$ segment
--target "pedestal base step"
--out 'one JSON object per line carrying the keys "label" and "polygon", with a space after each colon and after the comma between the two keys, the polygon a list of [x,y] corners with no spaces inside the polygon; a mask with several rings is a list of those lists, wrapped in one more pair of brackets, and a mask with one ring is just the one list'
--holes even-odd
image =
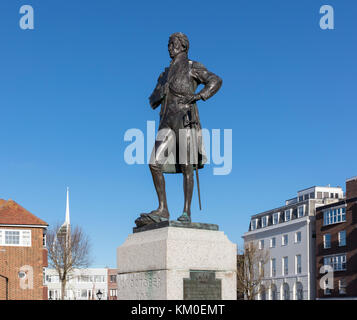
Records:
{"label": "pedestal base step", "polygon": [[149,224],[142,227],[134,227],[133,229],[133,233],[136,233],[151,230],[167,227],[178,227],[185,228],[198,229],[207,230],[218,231],[219,229],[218,225],[214,224],[201,223],[185,222],[181,222],[176,220],[172,220],[170,221],[161,221],[163,222]]}

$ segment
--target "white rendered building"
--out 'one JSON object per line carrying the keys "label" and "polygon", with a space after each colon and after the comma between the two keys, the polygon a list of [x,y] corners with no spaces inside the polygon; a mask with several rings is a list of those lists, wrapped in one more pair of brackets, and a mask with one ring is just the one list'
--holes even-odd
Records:
{"label": "white rendered building", "polygon": [[342,188],[322,187],[315,186],[298,192],[297,197],[286,201],[285,206],[263,212],[252,216],[249,229],[243,236],[245,244],[253,241],[258,245],[259,249],[268,251],[269,255],[269,260],[264,266],[264,278],[261,292],[258,296],[258,299],[265,300],[311,300],[315,299],[315,219],[316,207],[338,201],[344,197]]}
{"label": "white rendered building", "polygon": [[[87,269],[75,269],[73,273],[68,278],[65,294],[65,300],[98,300],[97,294],[99,290],[102,294],[101,300],[107,300],[108,294],[108,268],[89,268]],[[55,269],[45,269],[45,281],[44,285],[48,287],[48,300],[57,300],[61,299],[61,283],[58,274]]]}

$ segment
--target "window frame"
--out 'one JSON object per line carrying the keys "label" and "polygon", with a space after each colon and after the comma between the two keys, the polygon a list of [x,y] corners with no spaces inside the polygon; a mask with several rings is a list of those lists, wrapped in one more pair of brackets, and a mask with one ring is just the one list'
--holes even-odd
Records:
{"label": "window frame", "polygon": [[[273,224],[274,225],[275,225],[279,224],[280,216],[280,212],[276,212],[274,213],[273,214],[272,220]],[[276,222],[275,221],[275,217],[277,217]]]}
{"label": "window frame", "polygon": [[[282,275],[286,276],[287,275],[289,274],[288,261],[288,256],[284,256],[282,259]],[[285,261],[286,259],[286,263]]]}
{"label": "window frame", "polygon": [[[323,263],[325,266],[328,265],[332,267],[334,272],[337,271],[346,271],[347,269],[347,254],[345,253],[341,254],[337,254],[323,257]],[[337,266],[338,268],[335,267]]]}
{"label": "window frame", "polygon": [[[4,228],[0,228],[0,246],[17,247],[31,247],[32,245],[32,230],[30,229],[20,229]],[[18,243],[9,243],[5,242],[10,238],[6,235],[10,232],[12,233],[17,232],[18,232],[18,239],[19,239]]]}
{"label": "window frame", "polygon": [[[323,245],[324,249],[330,249],[331,247],[331,234],[329,233],[327,233],[323,235]],[[325,245],[327,244],[326,238],[329,237],[329,246]]]}
{"label": "window frame", "polygon": [[[270,248],[275,248],[276,246],[276,237],[272,237],[270,240]],[[273,238],[274,240],[274,246],[273,243]]]}
{"label": "window frame", "polygon": [[302,272],[302,256],[301,254],[297,254],[295,257],[295,274],[301,274]]}
{"label": "window frame", "polygon": [[[346,230],[341,230],[343,231],[338,232],[338,239],[339,247],[342,247],[347,245],[347,234]],[[345,243],[341,244],[341,233],[345,234],[344,235],[344,242]]]}
{"label": "window frame", "polygon": [[[305,205],[300,205],[299,207],[298,205],[298,209],[297,216],[299,218],[301,218],[305,216]],[[302,214],[300,217],[300,208],[302,208]]]}
{"label": "window frame", "polygon": [[275,277],[277,273],[276,264],[276,258],[272,258],[270,259],[271,271],[271,277]]}
{"label": "window frame", "polygon": [[346,206],[341,206],[337,207],[333,207],[323,211],[323,226],[346,222]]}
{"label": "window frame", "polygon": [[[284,211],[284,221],[287,222],[291,221],[292,219],[292,209],[288,209]],[[289,219],[286,218],[289,217]],[[287,214],[288,212],[288,216]]]}
{"label": "window frame", "polygon": [[256,218],[254,219],[252,219],[251,222],[251,231],[255,231],[257,229],[258,225],[258,219]]}
{"label": "window frame", "polygon": [[261,239],[260,241],[259,239],[258,248],[259,246],[259,250],[263,250],[264,248],[264,243],[265,245],[264,240],[265,239]]}
{"label": "window frame", "polygon": [[[294,242],[297,243],[301,243],[302,239],[302,235],[301,231],[296,231],[295,233],[295,237]],[[300,235],[300,239],[298,239],[298,233]]]}
{"label": "window frame", "polygon": [[[282,237],[282,245],[280,246],[287,246],[288,244],[288,237],[289,239],[288,234],[283,234]],[[286,238],[286,243],[285,240],[285,236]]]}
{"label": "window frame", "polygon": [[[345,295],[347,294],[346,290],[347,286],[346,280],[343,278],[344,279],[340,279],[338,282],[339,288],[339,294],[341,295]],[[342,282],[343,280],[343,284],[342,286]],[[341,292],[342,291],[344,292]]]}

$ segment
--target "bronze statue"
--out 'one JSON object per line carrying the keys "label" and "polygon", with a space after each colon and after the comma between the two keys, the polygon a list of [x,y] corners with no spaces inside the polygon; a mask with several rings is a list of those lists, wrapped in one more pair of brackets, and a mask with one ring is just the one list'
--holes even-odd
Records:
{"label": "bronze statue", "polygon": [[[159,77],[155,88],[149,99],[151,107],[155,109],[161,105],[159,130],[149,164],[159,202],[159,208],[148,213],[144,213],[135,221],[137,227],[168,220],[169,214],[166,197],[164,173],[183,173],[184,203],[183,213],[177,220],[184,222],[191,222],[191,203],[194,183],[193,174],[194,169],[198,178],[198,169],[202,168],[207,159],[204,150],[201,133],[201,126],[196,101],[201,100],[206,100],[211,97],[220,89],[222,82],[221,78],[209,71],[200,63],[188,59],[189,42],[187,36],[182,33],[174,33],[169,37],[168,50],[172,60],[169,67],[164,70]],[[205,85],[201,92],[195,93],[196,89],[199,84]]]}

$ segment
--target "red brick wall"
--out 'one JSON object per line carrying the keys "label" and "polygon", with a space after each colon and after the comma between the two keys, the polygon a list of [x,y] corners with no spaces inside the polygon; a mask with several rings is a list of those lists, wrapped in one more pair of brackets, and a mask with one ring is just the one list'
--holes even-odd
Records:
{"label": "red brick wall", "polygon": [[349,199],[357,197],[357,177],[352,179],[351,179],[348,181],[346,181],[346,199]]}
{"label": "red brick wall", "polygon": [[[344,222],[323,226],[323,210],[318,210],[316,214],[316,252],[317,274],[317,280],[316,285],[318,298],[335,297],[341,297],[339,294],[339,279],[345,279],[347,284],[346,295],[341,296],[353,297],[357,297],[357,201],[351,199],[357,197],[357,179],[346,181],[346,198],[347,202],[346,213],[346,222]],[[346,271],[334,271],[334,288],[331,295],[325,296],[323,291],[320,287],[319,283],[322,276],[319,272],[320,268],[323,264],[323,256],[338,254],[341,253],[346,253],[347,262]],[[338,242],[338,232],[342,231],[346,229],[346,246],[339,247]],[[331,248],[327,249],[324,249],[323,244],[323,235],[327,233],[331,234]]]}
{"label": "red brick wall", "polygon": [[[0,246],[0,274],[9,278],[9,300],[41,300],[44,298],[43,271],[44,264],[47,265],[47,261],[44,261],[44,255],[43,241],[43,228],[10,227],[0,226],[1,229],[22,229],[31,230],[32,247],[12,246]],[[22,266],[28,266],[32,267],[33,273],[33,288],[25,289],[21,288],[18,274]],[[0,278],[0,298],[1,300],[5,299],[5,280]]]}
{"label": "red brick wall", "polygon": [[117,291],[118,287],[117,282],[111,282],[110,276],[113,275],[117,275],[118,271],[117,269],[108,269],[108,299],[111,300],[117,300],[117,298],[115,297],[111,297],[110,294],[110,290],[116,289]]}

